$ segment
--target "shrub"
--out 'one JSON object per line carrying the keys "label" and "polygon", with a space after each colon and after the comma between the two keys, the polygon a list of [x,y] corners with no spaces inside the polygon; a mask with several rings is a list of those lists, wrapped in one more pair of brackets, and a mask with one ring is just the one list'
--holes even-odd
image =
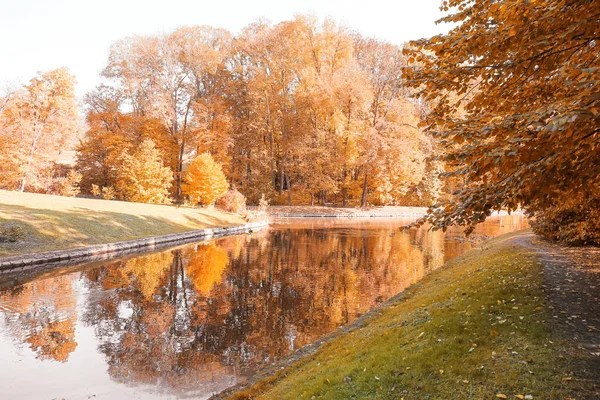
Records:
{"label": "shrub", "polygon": [[80,192],[80,188],[79,184],[83,176],[75,170],[71,169],[66,176],[62,177],[56,178],[53,183],[49,194],[57,194],[63,196],[73,197],[77,196]]}
{"label": "shrub", "polygon": [[236,189],[233,189],[228,191],[216,201],[216,206],[221,209],[226,211],[240,214],[246,212],[246,200],[245,196]]}
{"label": "shrub", "polygon": [[98,197],[102,197],[102,192],[101,188],[97,185],[92,183],[91,190],[92,195]]}
{"label": "shrub", "polygon": [[262,212],[266,213],[267,212],[269,207],[269,203],[264,194],[261,194],[261,197],[259,201],[259,211]]}
{"label": "shrub", "polygon": [[550,239],[562,242],[569,245],[600,245],[600,198],[595,198],[585,201],[579,198],[567,200],[556,206],[539,211],[534,214],[535,219],[531,221],[531,225],[535,233]]}
{"label": "shrub", "polygon": [[247,211],[245,217],[248,222],[260,221],[264,221],[268,219],[268,213],[269,203],[264,194],[262,194],[257,209],[254,211]]}
{"label": "shrub", "polygon": [[108,186],[110,187],[102,187],[101,191],[101,195],[103,199],[108,200],[112,200],[116,198],[116,192],[112,186]]}
{"label": "shrub", "polygon": [[25,238],[26,237],[26,233],[24,228],[18,225],[8,222],[10,223],[6,223],[0,224],[0,242],[16,242]]}
{"label": "shrub", "polygon": [[182,187],[183,191],[192,201],[195,205],[199,203],[206,206],[212,206],[216,200],[227,192],[228,184],[225,176],[220,165],[216,163],[210,154],[205,153],[196,157],[189,166],[185,176],[185,181]]}

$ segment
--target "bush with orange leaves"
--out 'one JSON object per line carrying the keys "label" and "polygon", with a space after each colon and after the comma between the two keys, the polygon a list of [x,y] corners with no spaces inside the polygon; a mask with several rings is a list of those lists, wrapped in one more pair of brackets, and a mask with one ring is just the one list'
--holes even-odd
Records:
{"label": "bush with orange leaves", "polygon": [[232,189],[228,191],[216,201],[216,206],[221,209],[225,211],[236,213],[240,214],[246,212],[246,197],[236,189]]}
{"label": "bush with orange leaves", "polygon": [[209,153],[205,153],[196,157],[189,166],[185,176],[185,181],[182,187],[184,195],[187,195],[194,204],[201,204],[205,206],[210,206],[214,205],[215,201],[225,194],[228,189],[228,183],[222,169],[221,165],[216,162]]}

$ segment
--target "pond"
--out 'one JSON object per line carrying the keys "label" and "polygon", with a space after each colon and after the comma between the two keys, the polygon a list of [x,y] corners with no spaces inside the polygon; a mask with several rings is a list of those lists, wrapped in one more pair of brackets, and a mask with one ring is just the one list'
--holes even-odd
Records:
{"label": "pond", "polygon": [[429,232],[424,228],[400,232],[406,220],[277,220],[268,230],[182,246],[163,251],[57,270],[15,285],[3,285],[0,291],[0,397],[10,399],[99,399],[205,398],[243,380],[259,369],[353,320],[401,291],[450,259],[470,249],[477,240],[524,228],[528,225],[524,216],[495,216],[477,228],[472,239],[466,240],[459,230]]}

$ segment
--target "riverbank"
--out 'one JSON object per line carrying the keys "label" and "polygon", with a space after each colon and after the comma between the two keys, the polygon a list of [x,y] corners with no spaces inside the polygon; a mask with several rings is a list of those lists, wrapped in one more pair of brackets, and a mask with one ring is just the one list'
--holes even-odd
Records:
{"label": "riverbank", "polygon": [[296,354],[248,382],[247,386],[224,392],[218,398],[248,399],[355,398],[399,399],[496,398],[544,399],[597,398],[599,391],[594,349],[586,349],[561,326],[561,317],[567,318],[598,339],[598,329],[577,315],[568,315],[557,309],[555,297],[560,291],[548,277],[548,262],[541,256],[548,253],[528,230],[496,238],[454,260],[348,327],[320,343],[303,348]]}
{"label": "riverbank", "polygon": [[174,234],[210,228],[220,228],[244,225],[246,221],[238,215],[217,210],[212,210],[105,200],[77,198],[5,191],[0,191],[0,223],[13,227],[10,233],[15,241],[0,241],[0,257],[68,249],[133,240],[169,234]]}
{"label": "riverbank", "polygon": [[269,217],[274,218],[369,218],[386,217],[390,218],[403,217],[412,217],[417,218],[425,215],[427,211],[427,207],[397,207],[393,206],[377,207],[353,208],[330,207],[314,206],[271,206],[268,211]]}
{"label": "riverbank", "polygon": [[[390,206],[375,207],[353,208],[313,206],[271,206],[268,210],[269,218],[341,218],[412,218],[416,219],[425,215],[429,209],[426,207]],[[500,216],[509,215],[506,211],[492,213],[492,216]],[[511,214],[518,215],[522,215],[522,211],[516,211]]]}

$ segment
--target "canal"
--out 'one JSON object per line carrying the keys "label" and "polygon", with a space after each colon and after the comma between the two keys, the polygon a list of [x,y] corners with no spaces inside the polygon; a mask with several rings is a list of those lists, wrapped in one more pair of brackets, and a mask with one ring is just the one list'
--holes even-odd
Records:
{"label": "canal", "polygon": [[251,234],[228,237],[94,264],[58,269],[16,284],[0,285],[0,397],[8,399],[156,399],[205,398],[243,380],[261,368],[355,319],[486,238],[527,227],[525,217],[514,215],[489,218],[467,240],[458,229],[430,232],[423,228],[402,232],[399,227],[409,222],[401,219],[339,220],[276,220],[269,229]]}

